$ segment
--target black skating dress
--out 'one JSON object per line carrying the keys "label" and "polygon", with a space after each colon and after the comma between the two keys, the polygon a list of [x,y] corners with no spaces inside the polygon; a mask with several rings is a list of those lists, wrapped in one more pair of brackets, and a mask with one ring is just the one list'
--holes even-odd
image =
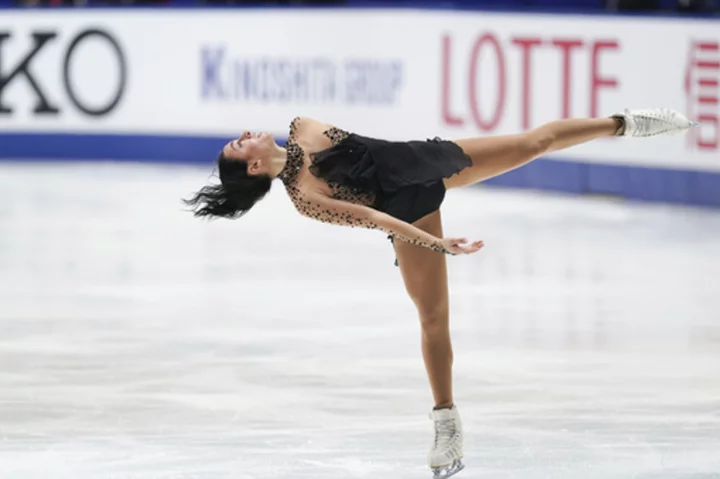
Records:
{"label": "black skating dress", "polygon": [[[443,180],[472,165],[470,159],[456,143],[438,138],[422,141],[397,142],[366,137],[333,127],[323,133],[333,142],[331,147],[310,155],[309,171],[316,177],[323,179],[331,189],[333,199],[369,207],[411,224],[442,206],[446,191]],[[305,198],[298,186],[298,174],[304,165],[304,152],[294,139],[299,117],[291,123],[287,146],[287,162],[280,176],[291,199],[300,213],[320,221],[374,229],[379,229],[377,225],[352,212],[325,207]],[[447,253],[441,245],[406,237],[392,231],[386,231],[392,241],[395,237],[416,245]]]}

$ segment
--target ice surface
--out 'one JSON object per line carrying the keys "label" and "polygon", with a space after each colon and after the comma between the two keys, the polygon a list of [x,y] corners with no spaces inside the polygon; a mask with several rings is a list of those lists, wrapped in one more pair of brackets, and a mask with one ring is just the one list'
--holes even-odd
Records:
{"label": "ice surface", "polygon": [[[0,177],[0,479],[225,479],[430,478],[424,461],[432,436],[428,413],[432,404],[419,349],[419,328],[413,307],[405,294],[390,244],[381,233],[324,225],[296,215],[280,186],[241,221],[201,222],[182,211],[181,199],[207,182],[210,169],[110,164],[1,164]],[[480,188],[449,192],[443,211],[446,234],[486,240],[486,249],[474,256],[449,258],[455,359],[455,394],[466,428],[466,468],[457,478],[649,479],[720,478],[720,212]]]}

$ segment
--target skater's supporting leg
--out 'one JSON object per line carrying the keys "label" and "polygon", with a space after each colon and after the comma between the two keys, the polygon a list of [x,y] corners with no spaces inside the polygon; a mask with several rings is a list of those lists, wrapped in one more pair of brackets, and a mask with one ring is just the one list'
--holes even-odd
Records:
{"label": "skater's supporting leg", "polygon": [[554,121],[520,134],[478,138],[463,139],[455,141],[472,160],[472,166],[444,181],[448,189],[465,186],[485,180],[519,167],[547,153],[567,148],[600,138],[615,135],[622,126],[622,121],[614,118],[599,118],[595,119],[566,119]]}
{"label": "skater's supporting leg", "polygon": [[[421,325],[421,333],[422,351],[436,407],[453,404],[452,381],[452,372],[453,354],[449,329],[449,304],[446,263],[445,256],[425,248],[418,247],[402,241],[394,241],[396,255],[407,292],[417,308]],[[417,227],[438,237],[443,237],[440,212],[436,211],[413,223]]]}

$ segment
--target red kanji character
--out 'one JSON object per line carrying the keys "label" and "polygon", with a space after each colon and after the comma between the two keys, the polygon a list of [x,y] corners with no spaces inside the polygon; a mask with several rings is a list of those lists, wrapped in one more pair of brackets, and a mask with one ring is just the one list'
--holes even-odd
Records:
{"label": "red kanji character", "polygon": [[685,88],[688,104],[688,116],[699,122],[701,127],[693,131],[688,137],[690,142],[697,148],[703,150],[717,150],[720,143],[720,100],[719,96],[720,76],[720,43],[716,41],[696,41],[691,44],[685,79]]}

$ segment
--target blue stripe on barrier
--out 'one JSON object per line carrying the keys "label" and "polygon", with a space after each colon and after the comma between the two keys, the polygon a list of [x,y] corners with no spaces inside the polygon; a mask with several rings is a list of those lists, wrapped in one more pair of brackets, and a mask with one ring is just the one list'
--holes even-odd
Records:
{"label": "blue stripe on barrier", "polygon": [[219,152],[230,137],[203,137],[143,135],[96,134],[20,133],[0,133],[0,160],[7,159],[77,160],[90,160],[107,159],[121,161],[145,161],[175,163],[210,163],[215,160]]}
{"label": "blue stripe on barrier", "polygon": [[720,207],[720,173],[668,169],[658,168],[587,163],[579,161],[562,161],[547,159],[540,159],[519,169],[489,180],[485,184],[502,186],[548,190],[579,194],[594,194],[613,195],[636,200],[685,204],[692,205]]}
{"label": "blue stripe on barrier", "polygon": [[[720,207],[720,173],[589,163],[578,161],[540,159],[523,167],[487,181],[488,185],[549,190],[577,194],[605,194],[640,200]],[[185,164],[212,164],[229,137],[200,137],[144,135],[78,134],[37,133],[0,133],[0,160],[95,161],[102,159],[117,161],[154,162]]]}

